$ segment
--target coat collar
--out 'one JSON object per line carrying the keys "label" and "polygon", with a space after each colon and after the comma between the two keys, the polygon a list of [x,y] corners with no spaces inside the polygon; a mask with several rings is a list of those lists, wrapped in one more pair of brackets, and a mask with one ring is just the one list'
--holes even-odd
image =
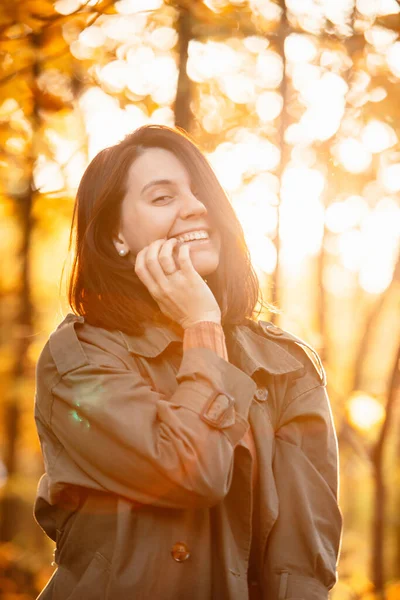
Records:
{"label": "coat collar", "polygon": [[121,332],[126,344],[127,348],[130,353],[136,354],[146,358],[154,358],[161,354],[172,342],[182,342],[182,336],[176,331],[166,325],[158,324],[159,325],[148,324],[144,324],[144,333],[141,335],[132,335]]}
{"label": "coat collar", "polygon": [[[280,375],[296,371],[303,368],[302,364],[287,350],[280,344],[270,339],[263,334],[254,331],[247,325],[237,325],[226,329],[226,338],[229,355],[233,363],[251,376],[256,370],[263,370],[273,375]],[[139,336],[131,335],[121,332],[129,352],[147,358],[154,358],[161,354],[171,343],[182,342],[182,334],[166,325],[153,325],[149,324],[145,328],[144,334]]]}
{"label": "coat collar", "polygon": [[251,375],[258,370],[262,370],[273,375],[281,375],[303,369],[303,364],[294,357],[285,347],[262,334],[254,331],[248,326],[243,325],[235,327],[232,333],[233,342],[230,346],[230,355],[234,363],[239,365],[247,373]]}

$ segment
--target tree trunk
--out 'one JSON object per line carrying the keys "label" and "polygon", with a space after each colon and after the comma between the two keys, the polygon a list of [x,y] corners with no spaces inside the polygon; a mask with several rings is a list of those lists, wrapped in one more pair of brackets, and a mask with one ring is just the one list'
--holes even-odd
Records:
{"label": "tree trunk", "polygon": [[[35,100],[32,115],[32,141],[30,155],[27,159],[29,164],[30,175],[28,188],[26,194],[14,199],[18,209],[22,233],[22,242],[20,250],[20,260],[21,264],[18,305],[13,337],[14,343],[14,357],[11,372],[11,390],[5,404],[4,423],[5,438],[4,463],[7,474],[7,481],[0,504],[0,542],[10,541],[13,537],[18,523],[17,513],[18,509],[18,499],[9,491],[17,471],[17,449],[21,408],[21,392],[26,375],[28,358],[28,352],[32,335],[33,312],[31,294],[30,254],[33,219],[32,212],[34,193],[33,168],[35,159],[34,154],[34,141],[35,133],[38,129],[39,111]],[[37,51],[40,46],[40,36],[32,34],[32,45]],[[39,66],[36,60],[32,70],[33,78],[37,78],[39,71]]]}
{"label": "tree trunk", "polygon": [[188,48],[191,37],[191,17],[187,9],[181,8],[177,27],[179,38],[179,72],[176,99],[174,108],[175,116],[175,125],[180,127],[189,132],[192,120],[192,114],[190,108],[192,97],[192,85],[187,73]]}
{"label": "tree trunk", "polygon": [[[397,437],[397,446],[396,453],[397,459],[396,466],[397,470],[394,475],[394,486],[396,497],[396,503],[395,516],[396,520],[394,526],[394,542],[395,546],[394,553],[393,578],[396,580],[400,580],[400,465],[400,436],[398,432]],[[398,419],[397,426],[397,433],[400,429],[400,419]],[[400,359],[397,365],[399,374],[400,372]],[[400,394],[399,389],[396,394]]]}
{"label": "tree trunk", "polygon": [[[281,155],[281,159],[277,175],[281,183],[283,174],[287,161],[287,148],[284,137],[288,122],[288,106],[286,58],[285,59],[284,45],[289,29],[286,12],[286,2],[281,2],[282,13],[279,31],[277,37],[277,42],[283,62],[283,78],[280,86],[280,90],[283,100],[282,112],[280,117],[279,136],[279,140]],[[277,222],[276,233],[273,240],[277,255],[276,266],[271,278],[271,304],[279,308],[281,280],[280,263],[280,215],[281,193],[279,196],[279,203],[277,209]],[[270,319],[274,324],[278,319],[278,313],[271,313]]]}
{"label": "tree trunk", "polygon": [[[5,441],[4,462],[7,474],[7,482],[11,483],[17,471],[16,451],[19,433],[19,423],[21,407],[21,398],[20,391],[23,387],[27,365],[27,356],[30,343],[32,328],[32,314],[30,272],[30,253],[32,226],[32,200],[33,192],[31,186],[25,196],[19,199],[22,233],[21,264],[21,279],[19,295],[19,310],[16,318],[15,331],[14,359],[11,374],[11,386],[10,395],[6,402],[4,418]],[[17,521],[16,514],[16,499],[8,493],[8,486],[6,485],[0,506],[1,515],[0,526],[0,541],[8,541],[12,539]]]}
{"label": "tree trunk", "polygon": [[393,369],[387,397],[385,420],[382,425],[379,437],[371,453],[375,477],[375,489],[374,497],[375,501],[372,537],[372,579],[376,591],[383,600],[384,596],[385,573],[384,572],[384,533],[385,511],[385,485],[383,473],[384,451],[386,441],[394,412],[395,404],[399,394],[400,386],[400,345],[399,345]]}

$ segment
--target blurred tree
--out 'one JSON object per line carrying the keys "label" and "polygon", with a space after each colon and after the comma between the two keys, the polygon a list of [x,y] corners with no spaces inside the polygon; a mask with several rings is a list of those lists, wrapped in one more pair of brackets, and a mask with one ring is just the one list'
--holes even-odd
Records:
{"label": "blurred tree", "polygon": [[[3,152],[1,166],[1,202],[9,207],[9,219],[14,219],[19,238],[13,240],[8,252],[19,246],[17,266],[13,265],[15,275],[11,281],[2,281],[3,297],[7,294],[13,298],[14,307],[3,312],[4,319],[2,323],[3,341],[11,357],[7,372],[6,396],[3,404],[4,418],[3,422],[4,432],[3,452],[7,483],[3,489],[0,504],[0,541],[9,541],[13,538],[18,527],[18,504],[15,492],[15,479],[18,474],[17,451],[21,437],[19,428],[21,413],[26,394],[32,392],[32,388],[27,388],[26,381],[32,381],[33,367],[29,353],[35,316],[32,298],[32,236],[37,220],[41,225],[44,216],[40,209],[42,199],[45,195],[38,180],[37,169],[39,161],[53,161],[51,145],[46,137],[50,122],[60,113],[64,119],[72,107],[73,95],[79,86],[74,81],[69,49],[62,37],[62,19],[54,11],[53,3],[49,1],[33,2],[27,0],[17,4],[9,3],[2,6],[0,52],[2,57],[3,71],[0,77],[0,102],[4,120],[1,131]],[[8,280],[9,274],[4,269],[3,276]]]}

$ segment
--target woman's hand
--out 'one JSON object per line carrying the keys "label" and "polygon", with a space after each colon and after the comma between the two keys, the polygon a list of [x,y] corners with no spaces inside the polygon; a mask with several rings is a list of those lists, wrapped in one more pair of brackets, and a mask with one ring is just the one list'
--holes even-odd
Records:
{"label": "woman's hand", "polygon": [[138,253],[135,264],[135,271],[139,278],[149,291],[158,304],[162,312],[185,329],[201,321],[212,321],[219,324],[221,320],[221,313],[217,301],[208,286],[194,268],[190,256],[190,251],[188,245],[184,243],[178,247],[176,262],[173,255],[174,249],[179,243],[174,237],[168,240],[162,239],[153,242]]}

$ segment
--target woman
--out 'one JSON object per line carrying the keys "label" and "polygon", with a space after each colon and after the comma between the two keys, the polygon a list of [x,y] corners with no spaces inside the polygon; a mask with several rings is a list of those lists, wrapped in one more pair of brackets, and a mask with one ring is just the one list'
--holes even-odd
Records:
{"label": "woman", "polygon": [[39,483],[34,517],[56,545],[55,563],[59,566],[39,598],[56,600],[97,599],[173,600],[326,599],[335,582],[342,523],[337,501],[337,441],[326,391],[325,374],[317,353],[301,340],[267,322],[253,320],[259,289],[240,225],[214,173],[195,143],[181,130],[152,125],[142,127],[116,145],[101,152],[91,162],[80,183],[74,212],[75,258],[68,294],[73,312],[53,331],[38,360],[35,416],[47,471]]}

